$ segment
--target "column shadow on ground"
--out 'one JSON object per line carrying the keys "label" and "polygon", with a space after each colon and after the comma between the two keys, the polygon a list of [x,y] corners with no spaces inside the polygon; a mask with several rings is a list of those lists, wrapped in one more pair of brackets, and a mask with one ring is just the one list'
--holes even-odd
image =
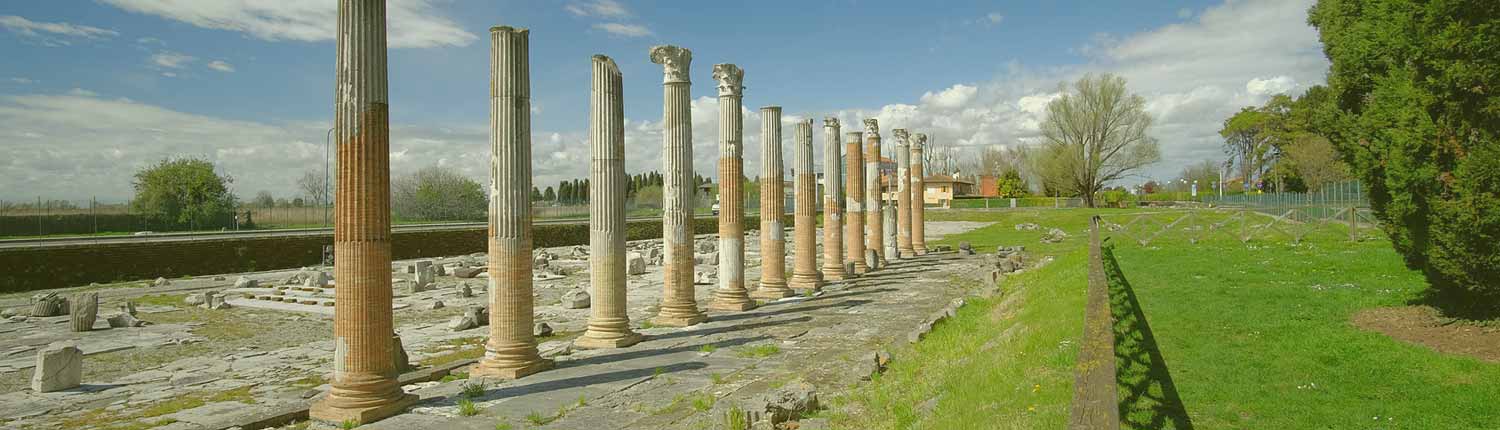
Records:
{"label": "column shadow on ground", "polygon": [[1192,429],[1193,425],[1174,383],[1143,310],[1132,287],[1121,270],[1113,253],[1113,246],[1105,246],[1103,250],[1103,263],[1109,284],[1115,344],[1116,369],[1121,427],[1128,429]]}
{"label": "column shadow on ground", "polygon": [[697,344],[657,349],[644,349],[614,353],[570,360],[562,360],[557,362],[558,368],[567,368],[616,362],[662,355],[672,354],[681,352],[698,351],[705,345],[712,345],[716,347],[729,347],[742,345],[760,341],[774,339],[770,336],[760,335],[761,336],[744,337],[726,340],[705,342]]}
{"label": "column shadow on ground", "polygon": [[[493,390],[486,391],[484,395],[473,400],[481,401],[554,391],[652,376],[706,368],[708,364],[702,362],[694,361],[672,364],[664,366],[624,370],[566,378],[528,384],[512,385]],[[424,406],[454,405],[464,395],[460,393],[455,395],[424,400]]]}
{"label": "column shadow on ground", "polygon": [[[830,303],[799,307],[789,307],[796,303],[808,303],[822,298],[822,297],[802,301],[780,304],[768,304],[754,310],[725,315],[713,315],[710,319],[711,323],[772,316],[811,311],[828,308],[860,306],[872,302],[868,300],[847,300],[836,303]],[[847,294],[840,297],[847,297],[857,294]],[[681,332],[685,334],[692,334],[698,332]]]}

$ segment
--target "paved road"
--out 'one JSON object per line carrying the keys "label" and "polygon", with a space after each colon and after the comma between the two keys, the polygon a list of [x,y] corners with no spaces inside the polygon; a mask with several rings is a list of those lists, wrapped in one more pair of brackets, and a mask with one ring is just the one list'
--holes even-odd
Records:
{"label": "paved road", "polygon": [[[99,244],[193,241],[203,241],[239,238],[255,238],[293,236],[326,235],[331,233],[332,228],[232,231],[207,233],[198,232],[190,233],[158,233],[146,235],[112,236],[83,236],[0,240],[0,250],[9,249]],[[487,222],[470,223],[420,224],[398,225],[392,227],[394,232],[457,230],[486,228]],[[543,225],[558,224],[583,224],[589,221],[585,218],[537,220],[533,224]],[[626,221],[643,221],[660,220],[660,216],[629,217]],[[711,218],[711,215],[700,215],[699,218]]]}

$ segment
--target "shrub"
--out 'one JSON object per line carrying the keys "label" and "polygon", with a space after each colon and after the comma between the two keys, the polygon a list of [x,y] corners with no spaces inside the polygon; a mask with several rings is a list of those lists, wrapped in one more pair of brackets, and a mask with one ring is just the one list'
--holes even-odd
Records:
{"label": "shrub", "polygon": [[1420,2],[1389,0],[1320,0],[1309,12],[1309,22],[1318,28],[1331,68],[1328,78],[1332,94],[1326,108],[1334,111],[1327,133],[1353,171],[1366,185],[1372,206],[1383,227],[1408,266],[1422,271],[1433,287],[1431,293],[1449,306],[1449,312],[1495,314],[1500,308],[1500,206],[1500,118],[1500,98],[1494,87],[1500,80],[1500,54],[1493,48],[1500,37],[1500,3],[1492,0],[1439,0]]}

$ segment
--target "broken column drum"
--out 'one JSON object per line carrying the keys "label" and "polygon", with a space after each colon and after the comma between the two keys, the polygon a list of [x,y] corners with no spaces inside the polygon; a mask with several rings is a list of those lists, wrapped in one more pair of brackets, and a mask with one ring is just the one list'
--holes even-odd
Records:
{"label": "broken column drum", "polygon": [[335,273],[339,288],[335,288],[333,378],[328,394],[310,408],[310,417],[321,421],[370,423],[396,414],[419,399],[401,391],[393,361],[391,336],[394,332],[392,317],[389,140],[386,35],[386,9],[384,0],[341,0],[338,4],[336,59],[334,138],[337,145],[337,180],[334,227]]}
{"label": "broken column drum", "polygon": [[877,119],[871,118],[863,120],[865,127],[865,151],[864,155],[865,169],[865,197],[866,231],[865,240],[867,249],[874,250],[880,261],[880,266],[884,266],[886,261],[884,246],[883,194],[882,177],[880,169],[881,163],[881,141]]}
{"label": "broken column drum", "polygon": [[713,300],[708,309],[728,311],[740,311],[752,309],[756,306],[745,285],[745,265],[743,172],[743,119],[742,108],[743,86],[743,70],[733,64],[718,64],[713,67],[713,78],[718,82],[719,142],[718,180],[720,186],[718,228],[719,235],[718,264],[718,287],[713,293]]}
{"label": "broken column drum", "polygon": [[760,203],[760,237],[761,277],[758,288],[752,293],[752,297],[767,299],[777,299],[791,296],[796,293],[788,287],[785,272],[785,248],[783,219],[784,213],[784,193],[781,139],[781,108],[777,106],[761,107],[762,128],[761,139],[762,146],[761,159],[763,167],[759,185]]}
{"label": "broken column drum", "polygon": [[923,177],[924,173],[924,149],[927,135],[922,133],[915,133],[911,144],[909,168],[912,207],[911,205],[911,236],[912,246],[916,255],[925,255],[927,251],[924,238],[925,230],[924,222],[925,216],[925,185]]}
{"label": "broken column drum", "polygon": [[906,129],[896,129],[892,131],[896,138],[895,146],[896,178],[896,214],[898,257],[903,259],[915,257],[912,240],[911,215],[912,204],[909,171],[909,145],[910,137]]}
{"label": "broken column drum", "polygon": [[595,55],[592,59],[592,83],[590,96],[590,143],[591,157],[589,185],[590,219],[590,279],[591,291],[590,316],[586,331],[573,343],[580,348],[615,348],[635,345],[642,337],[631,330],[627,312],[625,202],[624,138],[622,87],[622,76],[615,62],[607,56]]}
{"label": "broken column drum", "polygon": [[664,292],[659,314],[652,320],[654,324],[665,326],[689,326],[707,320],[706,316],[697,307],[694,294],[694,265],[692,224],[694,183],[689,72],[692,55],[690,50],[672,45],[660,45],[650,49],[651,62],[664,66],[664,102],[663,125],[664,145],[663,210]]}
{"label": "broken column drum", "polygon": [[787,283],[790,287],[796,289],[819,290],[822,284],[822,275],[818,270],[816,254],[817,194],[816,175],[813,165],[812,119],[805,119],[796,123],[794,130],[794,155],[795,159],[794,174],[795,203],[794,208],[794,257],[793,272]]}
{"label": "broken column drum", "polygon": [[847,183],[846,189],[846,212],[845,216],[846,226],[844,234],[846,255],[854,271],[848,275],[859,275],[867,272],[872,268],[866,263],[865,232],[866,217],[863,210],[865,189],[864,184],[864,173],[865,169],[862,151],[863,133],[859,131],[849,131],[845,137],[845,163]]}
{"label": "broken column drum", "polygon": [[836,117],[825,117],[824,122],[825,139],[824,152],[824,195],[823,199],[824,213],[824,226],[823,235],[824,259],[822,270],[824,279],[836,281],[845,279],[848,275],[844,271],[843,238],[843,224],[844,218],[842,205],[843,199],[842,190],[840,124]]}
{"label": "broken column drum", "polygon": [[514,379],[550,369],[554,362],[540,357],[534,336],[534,314],[531,215],[531,145],[529,85],[529,30],[509,27],[495,27],[490,29],[491,43],[491,138],[488,258],[489,284],[489,337],[485,344],[485,355],[471,371],[471,375]]}

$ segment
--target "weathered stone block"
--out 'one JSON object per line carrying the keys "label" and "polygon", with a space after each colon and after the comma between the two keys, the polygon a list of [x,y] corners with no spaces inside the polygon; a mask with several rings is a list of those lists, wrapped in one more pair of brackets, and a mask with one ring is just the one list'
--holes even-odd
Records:
{"label": "weathered stone block", "polygon": [[83,352],[75,346],[70,344],[55,344],[38,351],[36,364],[31,384],[32,390],[39,393],[51,392],[69,389],[77,387],[81,384]]}

